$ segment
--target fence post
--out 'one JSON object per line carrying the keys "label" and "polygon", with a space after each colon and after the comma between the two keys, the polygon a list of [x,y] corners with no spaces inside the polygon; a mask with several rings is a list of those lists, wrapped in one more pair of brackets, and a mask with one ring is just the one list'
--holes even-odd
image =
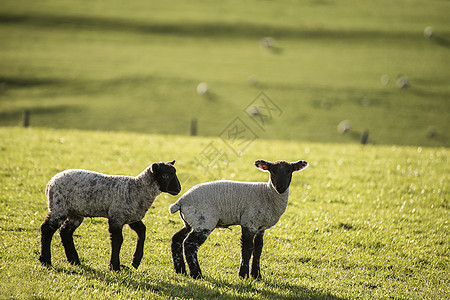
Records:
{"label": "fence post", "polygon": [[194,118],[192,120],[191,118],[190,129],[190,135],[192,136],[196,136],[197,134],[197,120],[198,119]]}
{"label": "fence post", "polygon": [[362,135],[361,137],[361,141],[360,141],[362,145],[364,145],[368,143],[369,137],[369,131],[367,130],[365,130]]}
{"label": "fence post", "polygon": [[24,109],[23,114],[22,126],[25,128],[29,126],[30,112],[28,109]]}

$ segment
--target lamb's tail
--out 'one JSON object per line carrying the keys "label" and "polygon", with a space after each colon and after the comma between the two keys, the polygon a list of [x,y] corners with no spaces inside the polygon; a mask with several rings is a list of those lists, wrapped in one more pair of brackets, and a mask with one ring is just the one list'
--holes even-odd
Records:
{"label": "lamb's tail", "polygon": [[48,198],[49,194],[49,189],[50,191],[49,186],[50,185],[47,185],[45,190],[45,194]]}
{"label": "lamb's tail", "polygon": [[176,202],[174,203],[169,206],[169,212],[172,214],[180,210],[181,206],[179,203],[180,202]]}

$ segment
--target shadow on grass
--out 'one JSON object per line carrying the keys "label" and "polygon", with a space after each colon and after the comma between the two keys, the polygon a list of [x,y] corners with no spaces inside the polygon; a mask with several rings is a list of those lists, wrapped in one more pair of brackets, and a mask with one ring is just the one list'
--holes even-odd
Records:
{"label": "shadow on grass", "polygon": [[440,46],[444,47],[448,49],[450,49],[450,39],[447,39],[443,37],[439,36],[435,36],[431,38],[433,39],[433,41]]}
{"label": "shadow on grass", "polygon": [[[8,76],[4,76],[0,75],[0,95],[10,90],[40,87],[46,88],[41,91],[46,95],[53,96],[62,94],[67,95],[91,95],[98,94],[113,93],[121,89],[125,89],[154,85],[158,86],[162,83],[181,84],[189,84],[193,86],[199,82],[178,77],[150,76],[125,76],[104,80],[99,80],[65,79],[61,77],[52,78],[35,76],[36,77]],[[217,95],[204,95],[208,100],[217,100]]]}
{"label": "shadow on grass", "polygon": [[94,280],[105,283],[107,285],[119,285],[127,289],[152,292],[168,298],[193,298],[216,299],[247,299],[251,297],[270,299],[343,299],[327,293],[322,293],[318,291],[313,291],[305,287],[288,283],[267,280],[257,281],[240,279],[235,282],[230,282],[224,279],[214,279],[208,277],[202,280],[194,280],[186,276],[176,275],[172,277],[155,280],[148,280],[148,276],[143,276],[142,279],[137,279],[138,275],[133,269],[126,268],[118,273],[104,269],[100,270],[94,269],[88,266],[83,265],[76,269],[54,268],[58,272],[73,275],[85,276],[88,280]]}
{"label": "shadow on grass", "polygon": [[[226,287],[226,288],[234,291],[235,293],[242,292],[252,293],[259,298],[261,297],[267,299],[322,299],[343,299],[330,294],[312,290],[305,287],[284,282],[278,282],[271,280],[265,280],[255,281],[252,279],[243,280],[239,278],[239,282],[230,282],[220,279],[215,279],[207,278],[206,280],[217,286]],[[264,285],[258,284],[252,284],[255,283],[261,283]],[[281,290],[283,292],[277,292],[277,290]]]}
{"label": "shadow on grass", "polygon": [[98,270],[92,268],[88,266],[83,265],[75,270],[63,268],[55,268],[55,271],[68,274],[84,276],[91,280],[96,280],[107,285],[113,284],[122,286],[128,289],[132,289],[138,291],[143,291],[151,292],[170,298],[176,297],[191,298],[197,298],[214,299],[221,298],[221,293],[201,284],[201,282],[186,278],[185,279],[180,277],[180,280],[173,280],[163,279],[155,281],[149,281],[146,276],[141,279],[136,279],[134,270],[127,268],[118,273],[106,269]]}
{"label": "shadow on grass", "polygon": [[[40,118],[43,116],[50,115],[54,116],[63,113],[71,112],[72,113],[81,111],[83,109],[79,106],[69,105],[56,105],[49,107],[36,107],[26,108],[30,115],[31,121],[34,118]],[[0,112],[0,123],[2,126],[15,125],[19,124],[22,120],[24,113],[25,107],[16,109]]]}
{"label": "shadow on grass", "polygon": [[131,20],[108,18],[93,18],[93,17],[61,15],[32,15],[4,13],[0,15],[0,23],[7,24],[29,25],[37,27],[44,27],[59,28],[64,27],[69,28],[93,30],[105,30],[124,31],[140,33],[192,36],[193,37],[203,37],[226,38],[233,37],[237,38],[254,37],[259,38],[267,36],[276,36],[277,38],[326,39],[365,40],[371,40],[378,38],[387,39],[416,39],[416,34],[408,32],[397,32],[393,31],[389,32],[362,30],[358,31],[350,30],[345,31],[339,30],[298,28],[247,23],[243,22],[233,23],[217,22],[164,23],[129,21]]}
{"label": "shadow on grass", "polygon": [[0,83],[2,83],[6,85],[6,89],[13,87],[13,88],[22,87],[30,87],[48,85],[59,85],[64,82],[63,81],[55,79],[42,78],[32,77],[10,77],[0,76]]}

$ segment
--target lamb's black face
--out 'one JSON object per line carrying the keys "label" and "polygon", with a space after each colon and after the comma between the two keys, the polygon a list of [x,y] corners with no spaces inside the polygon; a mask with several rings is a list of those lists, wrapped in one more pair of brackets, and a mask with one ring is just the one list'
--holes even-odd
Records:
{"label": "lamb's black face", "polygon": [[280,194],[284,193],[288,188],[290,185],[292,178],[292,174],[293,170],[292,166],[288,163],[286,162],[282,162],[284,163],[278,163],[272,164],[271,168],[269,169],[271,181],[277,192]]}
{"label": "lamb's black face", "polygon": [[280,194],[284,193],[289,187],[292,179],[292,172],[304,169],[309,165],[306,161],[299,161],[295,163],[291,163],[284,161],[278,161],[273,163],[261,160],[259,160],[254,163],[261,170],[270,172],[270,180],[272,184],[276,191]]}
{"label": "lamb's black face", "polygon": [[152,172],[155,176],[160,188],[161,192],[166,192],[172,195],[178,195],[181,190],[181,186],[179,181],[176,175],[176,170],[174,166],[175,161],[165,163],[154,163],[152,166]]}

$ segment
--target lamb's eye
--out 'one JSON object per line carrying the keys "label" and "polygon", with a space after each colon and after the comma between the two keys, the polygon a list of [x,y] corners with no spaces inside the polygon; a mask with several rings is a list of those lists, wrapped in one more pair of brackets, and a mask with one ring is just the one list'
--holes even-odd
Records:
{"label": "lamb's eye", "polygon": [[162,177],[164,179],[168,179],[171,177],[167,174],[163,174]]}

